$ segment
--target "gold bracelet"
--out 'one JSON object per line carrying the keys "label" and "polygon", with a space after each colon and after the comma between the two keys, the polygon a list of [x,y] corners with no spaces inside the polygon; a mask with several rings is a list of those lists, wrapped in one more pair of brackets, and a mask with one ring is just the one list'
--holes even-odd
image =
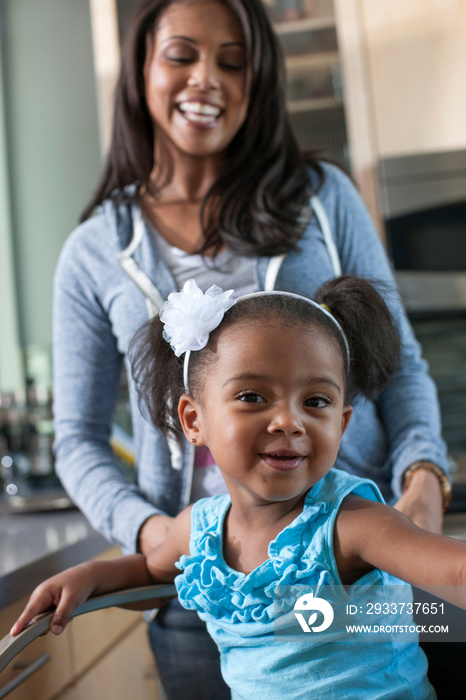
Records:
{"label": "gold bracelet", "polygon": [[437,478],[441,488],[443,499],[443,506],[444,512],[448,509],[451,503],[452,493],[452,488],[449,479],[443,470],[435,464],[428,461],[420,461],[411,465],[404,473],[402,487],[403,492],[406,491],[414,473],[419,470],[422,469],[432,472]]}

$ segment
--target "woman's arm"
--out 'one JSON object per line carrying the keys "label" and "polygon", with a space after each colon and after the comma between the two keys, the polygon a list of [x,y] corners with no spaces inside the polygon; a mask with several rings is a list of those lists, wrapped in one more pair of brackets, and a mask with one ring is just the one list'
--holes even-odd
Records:
{"label": "woman's arm", "polygon": [[[144,522],[156,514],[158,510],[143,497],[136,485],[130,484],[120,468],[109,442],[116,397],[119,384],[122,357],[118,343],[123,347],[125,339],[117,339],[115,333],[123,334],[122,323],[131,338],[130,324],[140,325],[136,308],[126,310],[128,321],[121,318],[124,308],[117,312],[114,297],[122,274],[116,259],[117,250],[108,243],[104,250],[101,241],[110,238],[109,231],[102,228],[101,217],[95,217],[71,235],[64,247],[55,273],[53,318],[54,398],[56,470],[70,496],[96,529],[107,539],[134,551],[139,531]],[[142,299],[143,314],[146,307]]]}
{"label": "woman's arm", "polygon": [[[466,609],[466,544],[453,538],[430,533],[416,526],[406,517],[393,508],[384,504],[367,500],[357,496],[349,496],[342,504],[335,524],[334,547],[337,563],[343,583],[351,584],[364,573],[374,568],[381,569],[413,585],[423,588],[456,605]],[[437,594],[432,588],[441,587]]]}
{"label": "woman's arm", "polygon": [[440,486],[430,479],[417,478],[411,482],[406,497],[402,498],[402,485],[404,472],[413,464],[419,461],[431,461],[447,473],[446,446],[441,436],[440,415],[436,388],[428,372],[426,363],[421,357],[420,347],[415,338],[397,291],[392,269],[384,248],[358,192],[343,173],[332,167],[326,167],[328,187],[324,187],[319,195],[328,214],[339,252],[343,273],[385,282],[388,286],[388,292],[381,291],[400,328],[402,344],[402,359],[400,369],[377,402],[388,439],[392,469],[392,489],[396,497],[400,499],[399,508],[420,525],[441,531],[442,500]]}

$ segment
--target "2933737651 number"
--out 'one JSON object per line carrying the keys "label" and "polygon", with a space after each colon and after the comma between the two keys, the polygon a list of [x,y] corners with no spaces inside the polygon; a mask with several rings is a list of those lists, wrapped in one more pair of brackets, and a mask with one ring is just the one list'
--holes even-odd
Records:
{"label": "2933737651 number", "polygon": [[365,614],[370,615],[399,615],[404,614],[416,615],[420,614],[427,615],[434,615],[438,614],[443,615],[445,611],[445,607],[444,603],[430,602],[373,602],[375,603],[367,602],[366,607]]}

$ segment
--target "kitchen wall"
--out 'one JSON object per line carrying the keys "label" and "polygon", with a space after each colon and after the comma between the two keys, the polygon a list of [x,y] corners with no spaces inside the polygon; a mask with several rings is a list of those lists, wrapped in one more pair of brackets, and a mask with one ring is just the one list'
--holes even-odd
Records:
{"label": "kitchen wall", "polygon": [[365,42],[369,83],[373,108],[377,152],[381,158],[395,155],[461,149],[466,148],[466,0],[359,0]]}
{"label": "kitchen wall", "polygon": [[[11,388],[19,386],[23,383],[23,369],[19,338],[19,320],[16,296],[16,277],[13,262],[13,243],[11,235],[11,212],[9,192],[6,125],[5,114],[5,105],[1,88],[0,91],[0,301],[0,388],[7,386]],[[2,54],[0,50],[0,77],[2,74]]]}
{"label": "kitchen wall", "polygon": [[93,190],[101,167],[96,94],[93,65],[89,0],[0,0],[0,47],[2,60],[0,78],[0,203],[0,253],[4,253],[0,286],[2,297],[0,348],[0,390],[16,389],[21,368],[15,369],[19,343],[45,371],[50,349],[52,277],[59,251],[65,239],[77,223],[80,212]]}

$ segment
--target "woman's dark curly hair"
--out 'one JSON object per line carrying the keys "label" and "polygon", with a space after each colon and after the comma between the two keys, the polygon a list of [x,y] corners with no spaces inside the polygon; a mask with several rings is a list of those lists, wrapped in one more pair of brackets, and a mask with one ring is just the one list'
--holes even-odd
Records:
{"label": "woman's dark curly hair", "polygon": [[[319,186],[324,176],[316,159],[301,152],[294,137],[285,105],[284,84],[284,64],[281,49],[261,0],[220,0],[233,11],[241,23],[251,75],[248,112],[244,123],[232,141],[216,180],[205,197],[201,207],[200,220],[203,232],[203,244],[198,253],[210,249],[217,253],[224,244],[241,255],[276,255],[295,249],[309,218],[309,199],[312,193],[308,168],[314,168]],[[115,95],[114,117],[111,143],[101,179],[91,200],[83,212],[82,220],[86,219],[103,200],[111,197],[118,203],[131,203],[135,197],[124,188],[134,183],[138,184],[137,202],[146,192],[156,198],[161,185],[169,179],[170,163],[159,164],[159,187],[150,180],[154,167],[154,127],[146,104],[144,82],[144,66],[150,38],[156,30],[161,15],[172,3],[186,0],[142,0],[137,6],[128,27],[123,46],[120,73]]]}

